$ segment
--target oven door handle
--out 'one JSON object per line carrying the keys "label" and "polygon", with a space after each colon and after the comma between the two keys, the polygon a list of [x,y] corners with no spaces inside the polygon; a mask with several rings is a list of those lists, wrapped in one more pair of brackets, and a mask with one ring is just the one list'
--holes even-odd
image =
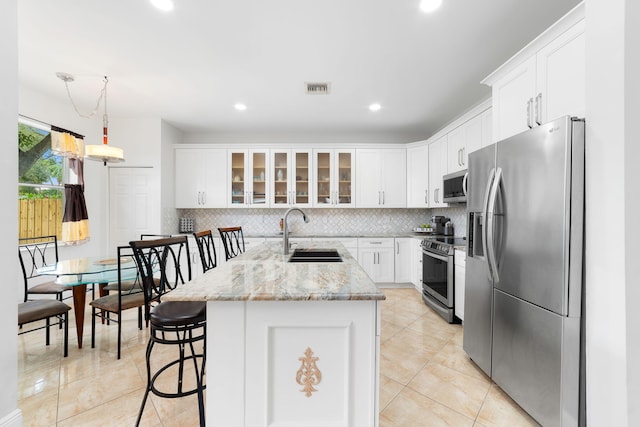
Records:
{"label": "oven door handle", "polygon": [[431,252],[427,251],[423,249],[422,251],[424,256],[425,255],[440,260],[444,262],[449,262],[448,257],[444,256],[441,256]]}

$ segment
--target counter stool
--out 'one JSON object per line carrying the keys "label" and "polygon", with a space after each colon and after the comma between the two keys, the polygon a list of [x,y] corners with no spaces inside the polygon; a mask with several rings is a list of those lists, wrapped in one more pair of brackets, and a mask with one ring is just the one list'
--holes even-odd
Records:
{"label": "counter stool", "polygon": [[204,230],[206,231],[195,232],[193,233],[198,249],[203,270],[203,274],[209,270],[215,268],[217,265],[217,259],[215,247],[211,230]]}
{"label": "counter stool", "polygon": [[236,226],[237,227],[218,228],[224,247],[225,251],[226,260],[233,258],[242,253],[244,253],[245,249],[244,237],[243,236],[242,227]]}
{"label": "counter stool", "polygon": [[[148,314],[150,325],[150,335],[146,353],[147,385],[137,419],[136,426],[140,423],[149,392],[164,398],[177,398],[197,394],[199,411],[200,426],[205,426],[204,399],[204,391],[206,387],[204,383],[206,339],[206,302],[194,301],[161,301],[162,295],[191,279],[191,268],[187,236],[153,240],[130,241],[137,262],[146,300],[149,306],[154,305]],[[177,346],[179,353],[178,358],[167,363],[152,373],[151,368],[151,355],[156,344]],[[169,369],[178,365],[177,386],[176,391],[161,391],[156,386],[156,380]],[[196,382],[195,387],[184,391],[183,384],[185,363],[193,363]],[[195,344],[202,342],[202,352],[196,352]],[[186,281],[183,271],[186,266]],[[188,346],[189,354],[185,351]]]}

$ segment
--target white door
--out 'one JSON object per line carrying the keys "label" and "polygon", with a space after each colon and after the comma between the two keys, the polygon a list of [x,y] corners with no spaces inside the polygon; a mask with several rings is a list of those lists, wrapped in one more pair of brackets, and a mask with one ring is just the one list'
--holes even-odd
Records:
{"label": "white door", "polygon": [[407,207],[414,208],[428,207],[428,148],[427,144],[420,146],[407,149]]}
{"label": "white door", "polygon": [[400,149],[387,149],[381,150],[381,188],[382,194],[381,203],[381,207],[398,208],[407,208],[406,189],[406,178],[407,174],[406,165],[406,149],[402,148]]}
{"label": "white door", "polygon": [[135,167],[109,167],[109,220],[108,227],[109,239],[108,248],[115,253],[115,248],[119,245],[127,245],[132,240],[139,239],[141,234],[158,234],[162,232],[161,227],[159,203],[160,188],[159,183],[159,177],[153,168]]}

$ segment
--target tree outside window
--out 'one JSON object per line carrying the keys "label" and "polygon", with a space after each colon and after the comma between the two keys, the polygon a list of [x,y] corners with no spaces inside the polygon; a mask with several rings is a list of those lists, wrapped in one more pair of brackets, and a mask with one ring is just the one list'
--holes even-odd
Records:
{"label": "tree outside window", "polygon": [[66,161],[63,157],[52,153],[50,129],[45,126],[32,125],[23,120],[19,120],[18,127],[19,172],[18,183],[19,225],[19,238],[49,235],[55,235],[61,237],[63,210],[63,201]]}

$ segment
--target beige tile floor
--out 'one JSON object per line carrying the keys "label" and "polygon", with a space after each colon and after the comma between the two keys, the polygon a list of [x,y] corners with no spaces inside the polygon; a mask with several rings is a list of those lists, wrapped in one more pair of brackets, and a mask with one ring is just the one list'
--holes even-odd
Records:
{"label": "beige tile floor", "polygon": [[[422,303],[415,289],[384,289],[387,298],[382,307],[380,427],[449,426],[538,426],[535,422],[525,413],[470,361],[462,349],[462,326],[448,324]],[[54,329],[51,346],[44,346],[44,331],[19,335],[18,403],[23,413],[24,426],[116,426],[134,425],[145,386],[145,352],[148,330],[138,331],[135,309],[125,315],[121,360],[116,360],[116,325],[98,325],[96,349],[90,349],[90,317],[85,318],[84,349],[78,349],[73,317],[70,321],[69,358],[62,358],[62,333]],[[195,396],[179,399],[163,399],[151,396],[145,409],[141,426],[197,426],[197,403]],[[159,351],[159,359],[171,356],[167,351]]]}

